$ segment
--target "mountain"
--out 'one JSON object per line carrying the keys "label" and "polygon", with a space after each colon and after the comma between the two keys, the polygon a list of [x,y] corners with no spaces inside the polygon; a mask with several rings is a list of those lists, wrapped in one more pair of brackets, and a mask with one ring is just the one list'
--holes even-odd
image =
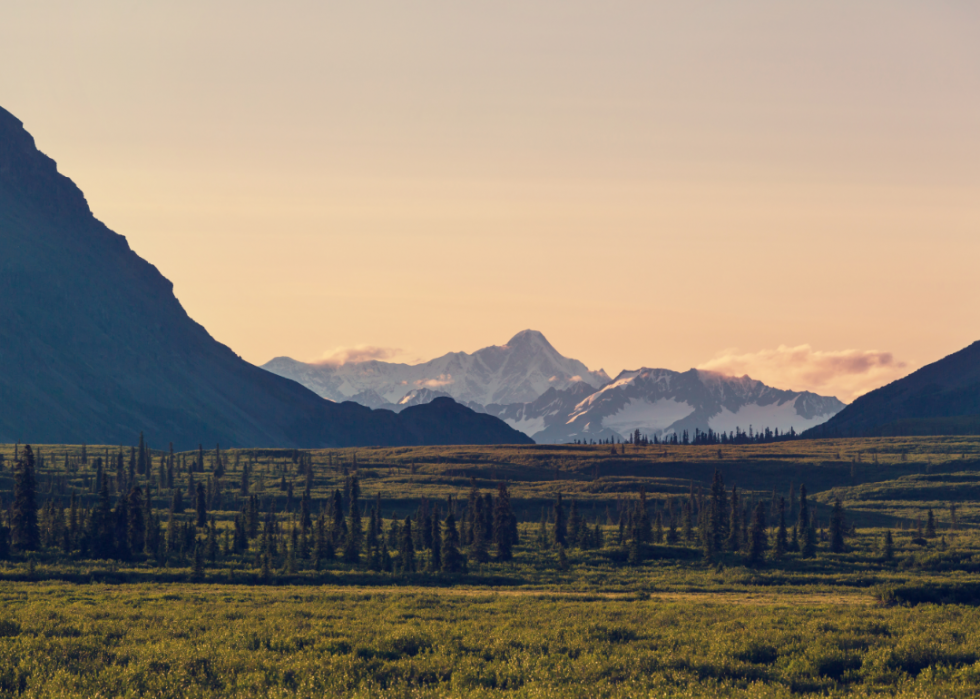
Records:
{"label": "mountain", "polygon": [[924,367],[901,379],[861,396],[826,423],[807,431],[804,436],[813,438],[828,437],[979,434],[980,430],[980,342],[976,342],[962,350]]}
{"label": "mountain", "polygon": [[468,405],[508,404],[534,401],[550,388],[565,389],[583,381],[595,389],[610,380],[603,370],[592,372],[582,362],[562,356],[539,331],[523,330],[502,346],[491,346],[472,353],[453,352],[424,363],[413,365],[374,360],[341,364],[300,362],[287,357],[277,357],[262,367],[275,374],[297,381],[323,397],[336,401],[351,400],[367,391],[372,391],[385,401],[396,404],[415,389],[436,390]]}
{"label": "mountain", "polygon": [[199,445],[308,447],[458,443],[528,443],[527,437],[490,416],[478,414],[462,406],[426,405],[398,414],[385,410],[373,411],[353,403],[330,403],[298,384],[247,363],[190,319],[173,294],[171,283],[93,215],[81,191],[35,145],[19,120],[0,108],[0,442],[133,444],[142,430],[152,445],[161,447],[172,441],[179,450]]}
{"label": "mountain", "polygon": [[487,406],[487,411],[534,438],[538,443],[563,443],[578,440],[623,439],[637,429],[644,435],[661,437],[666,434],[712,430],[716,432],[769,428],[787,431],[792,427],[797,432],[825,421],[845,407],[837,398],[819,396],[813,393],[778,390],[745,376],[738,378],[693,369],[683,373],[662,369],[644,368],[636,371],[625,371],[599,390],[591,391],[580,386],[566,391],[548,391],[535,401],[521,405]]}

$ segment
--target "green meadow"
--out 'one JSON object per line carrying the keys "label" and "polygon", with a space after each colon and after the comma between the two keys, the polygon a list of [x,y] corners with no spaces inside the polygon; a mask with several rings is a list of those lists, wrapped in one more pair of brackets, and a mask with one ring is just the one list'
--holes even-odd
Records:
{"label": "green meadow", "polygon": [[[727,447],[540,446],[314,450],[203,450],[176,454],[158,446],[33,445],[39,542],[30,549],[13,533],[21,517],[15,490],[23,491],[23,445],[0,445],[5,553],[0,563],[0,696],[318,697],[909,696],[974,696],[980,692],[980,437],[802,441]],[[448,532],[457,535],[458,566],[445,564]],[[92,537],[100,531],[119,538],[114,549]]]}

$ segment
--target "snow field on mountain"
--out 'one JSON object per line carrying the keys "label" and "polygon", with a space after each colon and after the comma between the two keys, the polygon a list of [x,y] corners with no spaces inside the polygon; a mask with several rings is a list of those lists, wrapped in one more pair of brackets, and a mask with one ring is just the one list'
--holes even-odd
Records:
{"label": "snow field on mountain", "polygon": [[626,436],[638,429],[645,435],[660,434],[674,423],[686,417],[694,412],[694,407],[685,402],[678,401],[673,399],[662,398],[652,402],[646,399],[631,399],[622,409],[617,412],[602,418],[602,426],[615,431],[621,435]]}

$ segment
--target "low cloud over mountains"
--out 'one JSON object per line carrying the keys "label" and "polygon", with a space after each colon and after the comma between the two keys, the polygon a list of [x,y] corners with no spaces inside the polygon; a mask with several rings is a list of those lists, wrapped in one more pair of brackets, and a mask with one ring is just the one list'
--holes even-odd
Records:
{"label": "low cloud over mountains", "polygon": [[889,352],[850,349],[837,351],[814,350],[809,344],[792,347],[781,345],[775,349],[764,349],[756,352],[739,353],[737,349],[727,350],[696,368],[734,376],[749,375],[770,384],[788,388],[832,394],[846,402],[907,374],[910,368],[907,362],[898,360]]}

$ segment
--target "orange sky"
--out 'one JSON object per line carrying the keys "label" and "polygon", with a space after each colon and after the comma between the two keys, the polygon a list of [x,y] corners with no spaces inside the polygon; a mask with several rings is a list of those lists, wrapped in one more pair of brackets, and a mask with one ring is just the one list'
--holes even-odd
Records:
{"label": "orange sky", "polygon": [[310,360],[360,344],[394,349],[407,360],[502,343],[522,328],[538,328],[565,354],[612,373],[644,365],[679,369],[702,365],[847,399],[980,339],[980,5],[970,2],[675,3],[494,2],[348,3],[296,2],[57,2],[10,0],[0,27],[0,104],[15,114],[85,192],[96,214],[172,280],[184,307],[216,337],[256,364],[280,354]]}

